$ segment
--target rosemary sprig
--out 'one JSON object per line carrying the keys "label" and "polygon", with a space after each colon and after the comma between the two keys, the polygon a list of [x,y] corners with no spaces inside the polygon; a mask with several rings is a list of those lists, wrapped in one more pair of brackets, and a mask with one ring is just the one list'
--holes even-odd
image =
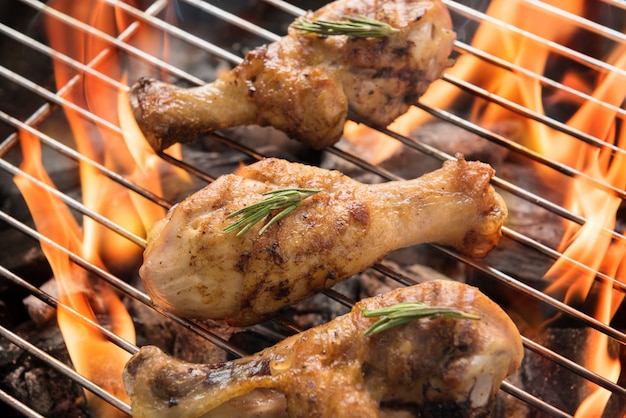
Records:
{"label": "rosemary sprig", "polygon": [[439,306],[429,306],[420,302],[403,302],[386,307],[372,310],[365,309],[361,309],[365,317],[380,317],[380,319],[373,324],[364,332],[364,336],[381,332],[417,319],[428,317],[434,317],[478,320],[479,316],[467,313],[454,308]]}
{"label": "rosemary sprig", "polygon": [[301,201],[319,192],[319,189],[288,188],[269,191],[263,194],[268,196],[267,198],[254,204],[245,207],[228,215],[225,219],[230,219],[242,215],[239,219],[235,221],[222,230],[227,234],[240,229],[236,236],[240,236],[250,229],[254,225],[262,220],[276,210],[282,210],[270,219],[271,220],[258,231],[260,236],[269,226],[283,218],[298,207]]}
{"label": "rosemary sprig", "polygon": [[386,23],[364,16],[357,17],[348,17],[343,21],[318,20],[312,21],[302,17],[297,18],[292,25],[294,28],[306,33],[313,33],[327,36],[346,35],[356,37],[377,37],[375,38],[385,37],[399,30]]}

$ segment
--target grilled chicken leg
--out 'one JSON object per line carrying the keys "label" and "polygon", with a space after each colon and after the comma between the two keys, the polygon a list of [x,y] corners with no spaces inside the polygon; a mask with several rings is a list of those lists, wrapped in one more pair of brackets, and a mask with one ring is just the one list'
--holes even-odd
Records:
{"label": "grilled chicken leg", "polygon": [[[142,265],[139,272],[146,290],[156,303],[183,316],[198,318],[225,319],[232,324],[245,325],[262,321],[282,307],[295,303],[356,274],[382,259],[390,251],[407,246],[427,242],[451,246],[473,257],[484,257],[499,241],[507,210],[504,202],[488,183],[495,170],[481,162],[449,161],[440,169],[413,180],[368,185],[360,183],[338,172],[272,158],[245,167],[238,173],[223,176],[178,204],[150,231]],[[258,223],[240,237],[222,232],[233,220],[225,219],[231,213],[264,199],[263,192],[291,187],[322,189],[318,193],[304,200],[294,211],[259,235],[263,222]]]}
{"label": "grilled chicken leg", "polygon": [[346,17],[368,16],[389,24],[400,31],[383,38],[356,38],[345,36],[325,36],[303,33],[291,26],[287,35],[276,42],[258,48],[248,53],[242,63],[214,82],[199,87],[186,89],[144,77],[134,85],[131,92],[131,104],[138,123],[153,148],[162,150],[177,142],[189,142],[202,133],[233,126],[254,124],[274,126],[295,139],[320,149],[335,143],[340,137],[350,108],[363,121],[384,127],[406,111],[450,63],[449,56],[455,36],[448,12],[440,0],[339,0],[306,15],[308,19],[342,20]]}
{"label": "grilled chicken leg", "polygon": [[[221,364],[205,365],[182,362],[166,355],[155,347],[143,347],[125,367],[124,380],[130,398],[134,417],[229,417],[233,416],[290,417],[381,417],[387,412],[406,412],[400,416],[459,417],[488,416],[501,381],[519,368],[523,354],[521,338],[513,322],[496,304],[473,287],[452,281],[434,281],[393,291],[386,295],[362,300],[347,314],[328,323],[290,337],[259,353]],[[361,309],[376,309],[408,301],[455,308],[479,316],[478,320],[434,318],[417,320],[370,336],[362,335],[375,319],[363,317]]]}

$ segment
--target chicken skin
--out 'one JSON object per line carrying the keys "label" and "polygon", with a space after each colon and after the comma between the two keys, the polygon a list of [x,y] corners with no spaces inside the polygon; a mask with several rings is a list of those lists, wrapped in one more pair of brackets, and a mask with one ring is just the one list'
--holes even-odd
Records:
{"label": "chicken skin", "polygon": [[[327,323],[292,336],[258,353],[225,363],[204,365],[184,362],[168,356],[155,347],[143,347],[126,365],[124,379],[134,417],[277,417],[383,417],[387,416],[470,417],[488,416],[502,381],[520,367],[523,351],[521,338],[514,324],[502,309],[474,287],[444,279],[398,289],[387,294],[362,300],[350,312]],[[365,317],[362,311],[391,306],[401,302],[421,302],[430,306],[445,306],[478,316],[478,320],[440,317],[415,320],[375,334],[363,335],[376,319]]]}
{"label": "chicken skin", "polygon": [[248,53],[241,64],[211,83],[196,88],[182,88],[152,79],[142,78],[132,87],[130,100],[136,120],[153,148],[160,151],[177,142],[189,142],[202,133],[239,125],[273,126],[295,139],[320,150],[340,140],[349,109],[362,121],[385,127],[409,109],[450,63],[449,57],[455,37],[448,12],[440,0],[339,0],[307,14],[308,19],[343,20],[347,17],[366,16],[389,24],[398,31],[382,38],[357,38],[344,35],[326,36],[305,33],[291,26],[287,35],[276,42],[258,48]]}
{"label": "chicken skin", "polygon": [[[435,243],[452,247],[472,257],[483,257],[499,242],[507,211],[505,204],[489,183],[494,171],[488,164],[460,160],[445,162],[441,168],[416,179],[375,184],[360,183],[339,172],[273,158],[269,158],[243,168],[236,174],[225,175],[182,201],[151,229],[139,274],[146,290],[156,303],[184,317],[225,320],[234,325],[247,325],[260,322],[283,307],[295,303],[354,275],[379,261],[392,250],[420,243]],[[285,188],[313,188],[321,191],[302,201],[294,211],[259,234],[260,230],[271,217],[255,225],[241,236],[223,231],[233,220],[226,217],[240,209],[263,200],[266,192]]]}

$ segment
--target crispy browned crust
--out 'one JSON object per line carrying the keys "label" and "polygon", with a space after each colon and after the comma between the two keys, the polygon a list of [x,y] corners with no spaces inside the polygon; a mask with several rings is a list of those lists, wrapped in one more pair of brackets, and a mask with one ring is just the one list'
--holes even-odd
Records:
{"label": "crispy browned crust", "polygon": [[[239,403],[238,415],[245,416],[245,397],[253,394],[259,406],[264,407],[263,401],[283,410],[272,416],[310,417],[377,417],[387,408],[412,412],[417,416],[446,417],[450,416],[467,417],[488,416],[501,381],[519,368],[523,353],[521,338],[514,324],[498,306],[473,287],[450,281],[435,281],[397,290],[359,302],[349,314],[335,319],[329,323],[295,335],[259,353],[227,363],[208,365],[185,363],[168,356],[154,347],[144,347],[129,362],[123,375],[135,417],[198,416],[215,409],[216,417],[234,401]],[[417,301],[433,306],[447,306],[480,316],[480,320],[442,319],[427,319],[415,321],[366,338],[363,333],[375,319],[364,317],[360,308],[374,309],[408,301]]]}
{"label": "crispy browned crust", "polygon": [[[486,164],[461,160],[446,162],[442,168],[417,179],[370,185],[360,183],[338,172],[276,159],[267,159],[241,169],[238,174],[226,175],[184,200],[150,231],[140,274],[146,289],[156,303],[187,317],[222,319],[238,325],[260,322],[283,307],[294,303],[350,277],[377,262],[392,250],[420,243],[435,243],[455,248],[472,257],[484,257],[499,241],[507,210],[503,201],[490,185],[493,169]],[[222,230],[233,221],[226,218],[229,214],[265,198],[264,192],[288,187],[319,188],[320,192],[304,200],[297,209],[259,235],[259,229],[266,223],[261,221],[239,238],[235,233],[225,234]]]}
{"label": "crispy browned crust", "polygon": [[162,150],[177,142],[191,141],[202,133],[233,126],[253,124],[274,126],[295,139],[320,149],[335,143],[341,136],[349,108],[363,121],[385,127],[408,109],[449,64],[449,56],[454,38],[449,15],[440,0],[402,1],[338,0],[309,15],[311,19],[341,19],[346,16],[367,16],[389,23],[400,31],[384,38],[353,38],[345,36],[326,37],[304,34],[292,28],[281,40],[258,48],[247,54],[242,63],[216,81],[200,87],[185,89],[150,79],[141,79],[131,88],[131,103],[136,120],[153,148]]}

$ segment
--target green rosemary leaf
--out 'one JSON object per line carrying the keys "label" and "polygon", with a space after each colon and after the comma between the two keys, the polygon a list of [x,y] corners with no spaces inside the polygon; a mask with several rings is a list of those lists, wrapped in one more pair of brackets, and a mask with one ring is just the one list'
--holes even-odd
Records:
{"label": "green rosemary leaf", "polygon": [[467,319],[478,320],[479,316],[469,314],[454,308],[439,306],[431,306],[418,302],[403,302],[386,307],[372,310],[362,309],[364,317],[379,317],[380,319],[370,326],[364,333],[365,336],[378,333],[421,318],[431,317],[461,319]]}
{"label": "green rosemary leaf", "polygon": [[364,16],[357,17],[349,17],[344,20],[338,21],[323,20],[321,19],[312,21],[302,17],[296,19],[292,26],[301,31],[307,33],[311,33],[328,36],[346,35],[356,37],[385,37],[399,30],[386,23]]}
{"label": "green rosemary leaf", "polygon": [[289,188],[273,190],[263,194],[268,197],[258,202],[238,210],[228,215],[225,219],[231,219],[240,215],[241,217],[223,229],[223,232],[227,234],[239,230],[236,236],[241,236],[253,226],[267,217],[274,211],[281,210],[277,214],[270,219],[268,223],[259,230],[259,235],[266,231],[269,226],[283,218],[298,207],[302,200],[319,192],[319,189]]}

